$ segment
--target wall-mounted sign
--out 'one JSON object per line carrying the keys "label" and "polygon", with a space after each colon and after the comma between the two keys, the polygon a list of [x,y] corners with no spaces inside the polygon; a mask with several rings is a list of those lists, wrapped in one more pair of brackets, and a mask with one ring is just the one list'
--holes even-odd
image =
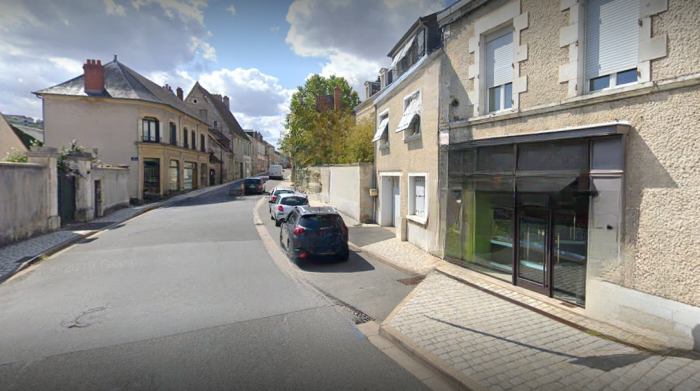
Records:
{"label": "wall-mounted sign", "polygon": [[140,159],[137,157],[131,157],[131,161],[137,161]]}
{"label": "wall-mounted sign", "polygon": [[449,145],[449,131],[440,131],[440,145]]}

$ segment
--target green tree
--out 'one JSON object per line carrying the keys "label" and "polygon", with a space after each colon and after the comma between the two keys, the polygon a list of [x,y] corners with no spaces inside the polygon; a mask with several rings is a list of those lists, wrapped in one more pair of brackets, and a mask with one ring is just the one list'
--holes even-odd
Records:
{"label": "green tree", "polygon": [[[287,118],[286,127],[288,131],[281,141],[281,150],[291,157],[295,165],[306,166],[339,163],[346,160],[346,141],[354,126],[354,121],[352,111],[360,102],[358,95],[344,78],[333,75],[327,78],[319,75],[312,75],[306,82],[304,86],[299,86],[291,98],[290,113]],[[333,96],[336,85],[341,89],[341,108],[338,112],[332,107],[318,111],[316,100],[328,95]]]}

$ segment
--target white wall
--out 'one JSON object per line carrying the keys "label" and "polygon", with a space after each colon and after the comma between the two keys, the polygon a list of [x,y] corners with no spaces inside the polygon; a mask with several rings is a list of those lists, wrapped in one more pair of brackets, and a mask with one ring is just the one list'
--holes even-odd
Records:
{"label": "white wall", "polygon": [[100,180],[102,189],[102,206],[99,215],[101,216],[112,211],[129,205],[129,191],[128,187],[129,179],[129,169],[123,168],[93,168],[91,176],[93,181]]}

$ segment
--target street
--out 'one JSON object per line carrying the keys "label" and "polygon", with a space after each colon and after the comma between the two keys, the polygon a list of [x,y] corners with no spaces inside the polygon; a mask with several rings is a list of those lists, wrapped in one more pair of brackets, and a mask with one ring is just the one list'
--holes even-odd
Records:
{"label": "street", "polygon": [[[353,253],[348,263],[302,266],[301,277],[338,300],[328,299],[282,268],[272,260],[254,226],[253,209],[261,196],[230,197],[226,187],[168,207],[160,208],[92,237],[15,276],[0,287],[0,390],[59,389],[63,390],[280,389],[396,390],[428,388],[373,345],[354,327],[351,306],[381,322],[413,288],[398,281],[410,277],[390,267]],[[273,238],[279,234],[267,215],[260,213]],[[268,190],[278,182],[268,181]]]}

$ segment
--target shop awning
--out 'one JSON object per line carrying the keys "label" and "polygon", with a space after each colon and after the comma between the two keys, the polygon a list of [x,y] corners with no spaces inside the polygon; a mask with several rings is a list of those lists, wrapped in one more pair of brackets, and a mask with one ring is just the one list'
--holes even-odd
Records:
{"label": "shop awning", "polygon": [[377,128],[376,132],[372,141],[375,142],[381,139],[382,136],[384,132],[388,129],[389,120],[390,119],[386,118],[382,120]]}
{"label": "shop awning", "polygon": [[412,121],[416,116],[420,116],[422,107],[421,106],[421,100],[419,96],[413,99],[406,109],[402,118],[396,130],[398,132],[406,129],[410,126]]}
{"label": "shop awning", "polygon": [[401,50],[394,58],[391,65],[390,69],[393,69],[399,61],[406,56],[414,42],[415,38],[415,36],[413,36],[404,46]]}

